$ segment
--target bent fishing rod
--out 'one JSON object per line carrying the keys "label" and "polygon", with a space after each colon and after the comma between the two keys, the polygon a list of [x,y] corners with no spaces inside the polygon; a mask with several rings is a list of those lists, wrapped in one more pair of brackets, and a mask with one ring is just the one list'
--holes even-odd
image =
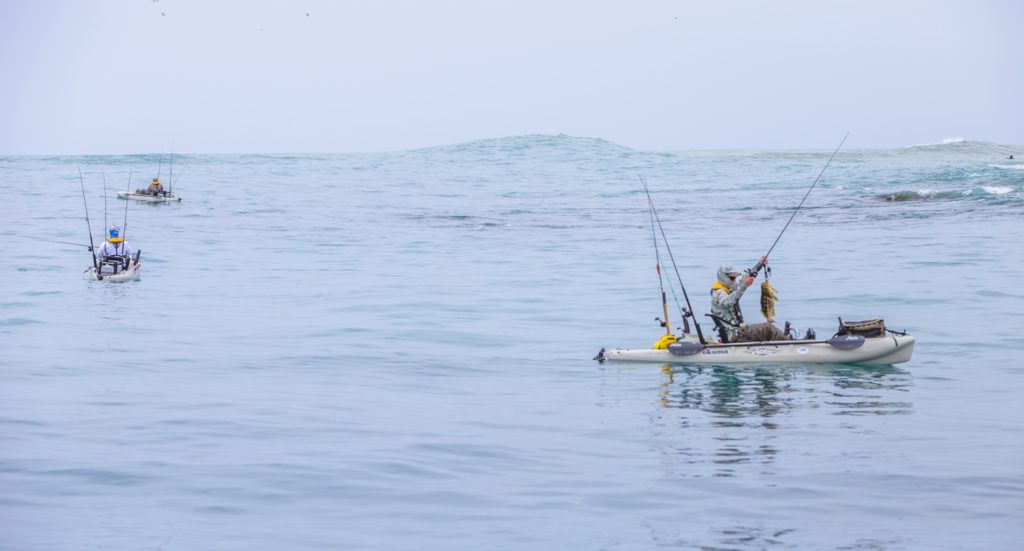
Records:
{"label": "bent fishing rod", "polygon": [[94,251],[94,246],[93,237],[91,231],[91,224],[89,217],[85,191],[84,188],[84,180],[80,168],[79,169],[80,181],[84,208],[85,206],[85,211],[90,243],[89,249],[92,260],[93,266],[96,271],[98,280],[102,278],[102,276],[99,269]]}
{"label": "bent fishing rod", "polygon": [[683,295],[687,305],[687,309],[683,313],[684,324],[686,317],[692,318],[701,344],[706,344],[699,323],[693,313],[693,309],[681,277],[669,244],[652,199],[645,179],[641,175],[639,178],[648,200],[650,209],[656,221],[664,242],[667,251],[678,279]]}
{"label": "bent fishing rod", "polygon": [[[848,131],[826,163],[807,191],[798,205],[791,215],[766,254],[762,257],[766,261],[768,257],[772,252],[784,233],[791,223],[811,192],[820,180],[824,173],[830,165],[850,134]],[[752,275],[756,276],[765,265],[759,260]]]}

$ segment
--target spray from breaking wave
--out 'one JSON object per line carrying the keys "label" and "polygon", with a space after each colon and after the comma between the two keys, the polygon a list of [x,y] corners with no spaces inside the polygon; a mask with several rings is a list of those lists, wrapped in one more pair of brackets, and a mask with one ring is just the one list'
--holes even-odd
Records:
{"label": "spray from breaking wave", "polygon": [[1015,188],[1008,186],[999,186],[984,185],[960,190],[947,190],[923,189],[912,191],[908,190],[885,193],[876,196],[880,199],[892,202],[957,200],[967,198],[982,199],[986,197],[996,197],[1012,193]]}

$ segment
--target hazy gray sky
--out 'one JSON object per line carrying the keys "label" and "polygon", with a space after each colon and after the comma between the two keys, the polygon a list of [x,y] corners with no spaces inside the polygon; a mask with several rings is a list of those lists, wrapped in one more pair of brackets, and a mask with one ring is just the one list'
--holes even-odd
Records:
{"label": "hazy gray sky", "polygon": [[442,1],[0,0],[0,154],[180,152],[345,152],[394,150],[505,136],[540,133],[596,137],[643,149],[832,148],[847,130],[852,132],[846,147],[896,147],[958,138],[1024,145],[1024,3],[1018,0],[882,1],[533,1]]}

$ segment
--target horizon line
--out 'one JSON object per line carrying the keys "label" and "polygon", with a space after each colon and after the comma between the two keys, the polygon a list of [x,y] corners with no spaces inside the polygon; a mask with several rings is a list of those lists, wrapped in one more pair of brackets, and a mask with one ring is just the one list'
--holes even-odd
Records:
{"label": "horizon line", "polygon": [[[563,133],[553,134],[534,133],[473,139],[411,148],[353,151],[224,151],[177,153],[162,151],[150,151],[99,153],[94,152],[82,153],[0,153],[0,157],[6,158],[17,157],[100,157],[156,155],[177,156],[204,155],[261,155],[274,156],[297,155],[368,155],[402,153],[445,148],[480,143],[528,138],[562,138],[605,142],[614,146],[639,152],[665,153],[678,152],[727,152],[731,151],[766,152],[813,152],[830,150],[830,148],[792,147],[775,148],[757,147],[664,148],[636,148],[621,144],[604,138],[573,135]],[[940,146],[970,143],[993,145],[1012,148],[1024,148],[1022,144],[1006,144],[957,137],[945,138],[938,142],[905,145],[847,148],[848,151],[868,151]]]}

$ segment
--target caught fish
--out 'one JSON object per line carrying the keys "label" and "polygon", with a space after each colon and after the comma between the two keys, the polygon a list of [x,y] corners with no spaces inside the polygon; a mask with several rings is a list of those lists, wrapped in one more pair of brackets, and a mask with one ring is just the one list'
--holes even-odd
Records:
{"label": "caught fish", "polygon": [[761,290],[760,305],[762,314],[768,322],[773,322],[775,313],[774,305],[779,299],[774,288],[770,284],[766,279],[761,285]]}

